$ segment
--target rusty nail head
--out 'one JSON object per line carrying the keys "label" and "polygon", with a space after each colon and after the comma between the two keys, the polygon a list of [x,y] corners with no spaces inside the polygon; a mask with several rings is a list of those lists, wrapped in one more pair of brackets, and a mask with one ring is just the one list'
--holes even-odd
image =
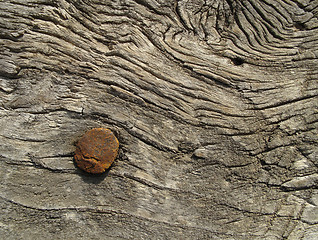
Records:
{"label": "rusty nail head", "polygon": [[97,174],[105,172],[105,170],[109,168],[116,158],[118,153],[119,143],[116,137],[111,130],[104,128],[95,128],[86,132],[78,141],[74,157],[75,162],[78,167],[83,170],[89,173]]}

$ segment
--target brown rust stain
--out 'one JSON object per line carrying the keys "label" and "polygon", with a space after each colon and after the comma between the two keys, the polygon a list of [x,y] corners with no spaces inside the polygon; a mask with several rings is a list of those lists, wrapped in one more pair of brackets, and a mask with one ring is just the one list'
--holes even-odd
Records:
{"label": "brown rust stain", "polygon": [[109,168],[116,158],[118,153],[119,143],[117,139],[110,129],[102,128],[94,128],[85,133],[78,141],[77,146],[74,157],[75,162],[78,167],[83,170],[89,173],[97,174],[102,173]]}

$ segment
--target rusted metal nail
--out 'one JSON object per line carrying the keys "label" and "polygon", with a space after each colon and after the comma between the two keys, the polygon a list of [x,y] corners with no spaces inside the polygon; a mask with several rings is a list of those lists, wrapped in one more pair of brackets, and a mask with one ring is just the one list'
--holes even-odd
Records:
{"label": "rusted metal nail", "polygon": [[119,143],[117,139],[110,129],[103,128],[94,128],[85,133],[78,141],[74,157],[75,162],[78,167],[83,170],[89,173],[97,174],[102,173],[109,168],[116,158],[118,153]]}

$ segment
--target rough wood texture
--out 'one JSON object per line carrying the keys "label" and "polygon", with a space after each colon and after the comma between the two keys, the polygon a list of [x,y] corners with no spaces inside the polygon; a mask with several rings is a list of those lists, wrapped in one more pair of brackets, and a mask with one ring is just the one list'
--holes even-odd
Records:
{"label": "rough wood texture", "polygon": [[[317,122],[318,36],[318,0],[113,0],[1,0],[0,5],[0,205],[0,236],[4,239],[257,239],[318,239],[318,147]],[[83,173],[73,165],[74,144],[86,131],[95,127],[109,128],[117,133],[120,144],[120,155],[106,175],[96,177]]]}

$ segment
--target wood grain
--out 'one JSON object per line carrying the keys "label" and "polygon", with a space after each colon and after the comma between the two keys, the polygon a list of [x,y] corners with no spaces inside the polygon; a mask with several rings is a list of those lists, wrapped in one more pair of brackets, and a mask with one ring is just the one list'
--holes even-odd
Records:
{"label": "wood grain", "polygon": [[[108,1],[86,0],[2,0],[0,7],[0,234],[5,239],[315,239],[318,233],[317,153],[318,2],[306,0],[211,0],[207,1],[121,0]],[[78,170],[72,163],[76,141],[88,130],[95,127],[109,128],[116,132],[120,145],[119,156],[109,171],[101,176],[93,177]]]}

